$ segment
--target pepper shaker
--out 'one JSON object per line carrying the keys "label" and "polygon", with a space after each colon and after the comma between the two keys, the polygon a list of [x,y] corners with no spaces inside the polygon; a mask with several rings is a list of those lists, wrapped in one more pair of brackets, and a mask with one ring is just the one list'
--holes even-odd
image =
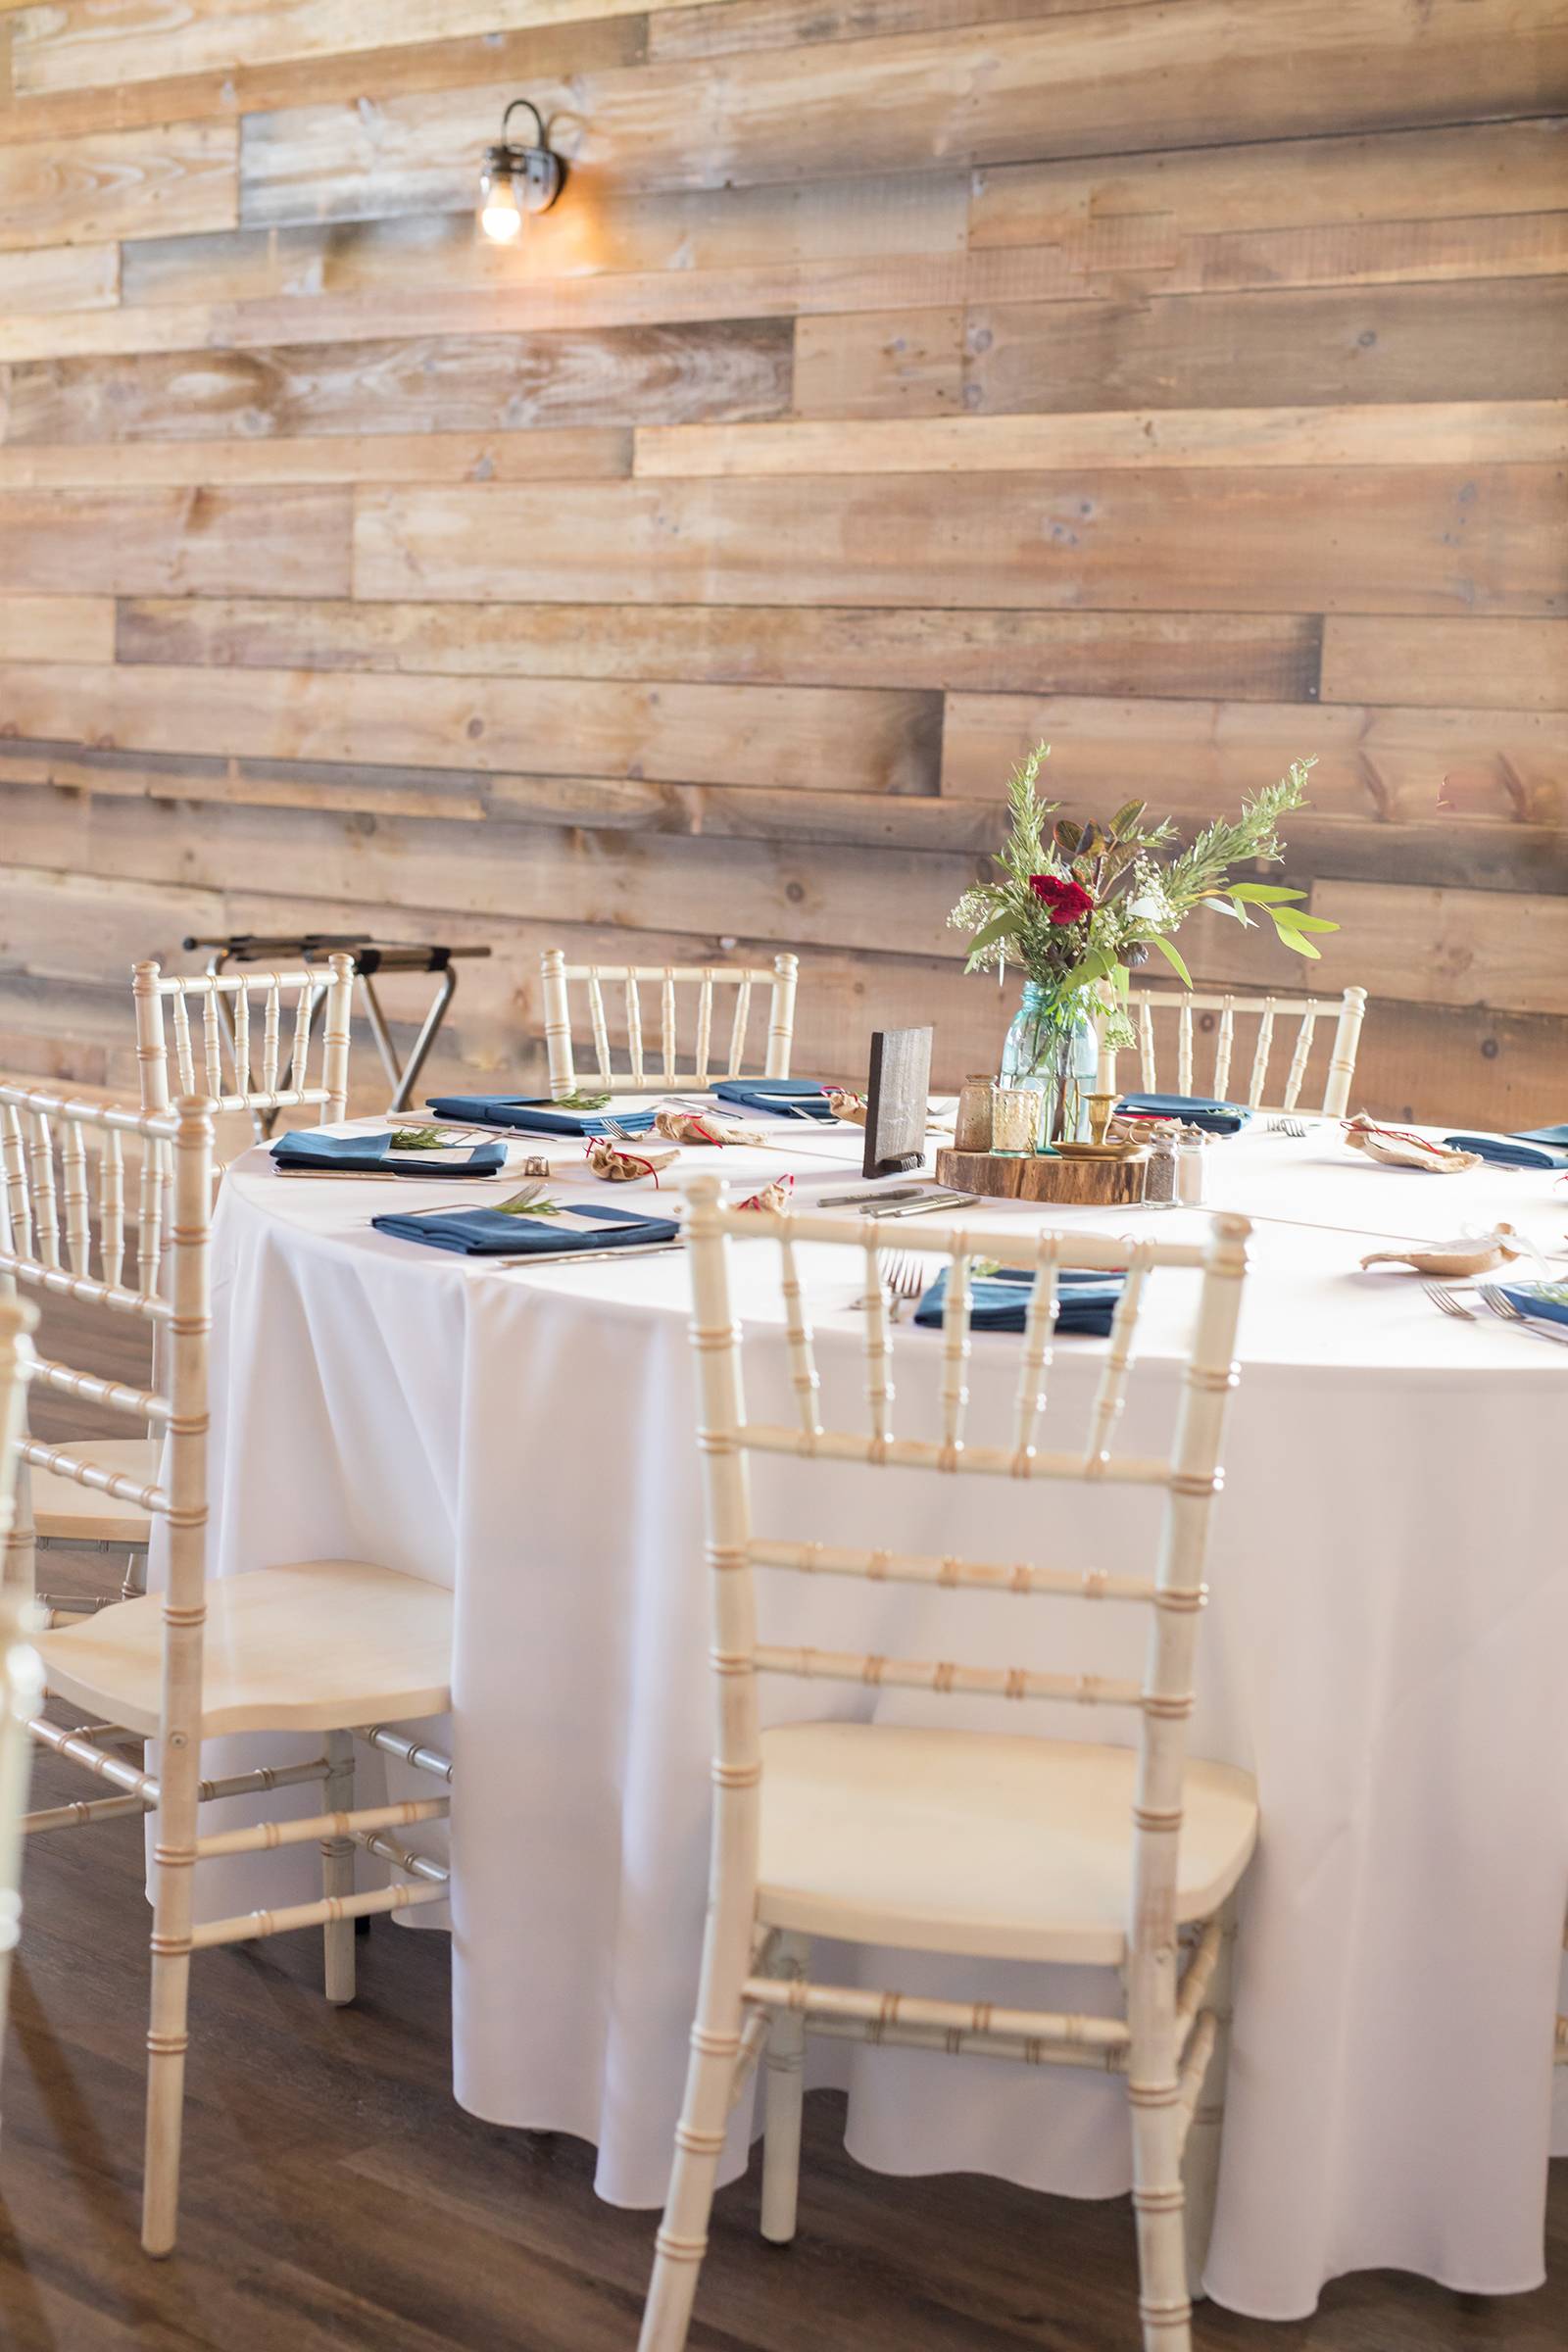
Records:
{"label": "pepper shaker", "polygon": [[1174,1208],[1177,1203],[1177,1146],[1174,1132],[1169,1127],[1159,1126],[1152,1130],[1148,1139],[1150,1154],[1146,1175],[1144,1200],[1146,1205]]}

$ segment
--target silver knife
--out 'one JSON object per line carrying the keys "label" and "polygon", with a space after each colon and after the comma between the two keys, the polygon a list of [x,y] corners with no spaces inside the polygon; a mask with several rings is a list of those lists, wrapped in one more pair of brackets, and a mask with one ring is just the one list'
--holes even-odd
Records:
{"label": "silver knife", "polygon": [[865,1212],[872,1221],[884,1221],[952,1209],[974,1204],[979,1200],[978,1196],[956,1194],[920,1200],[905,1205],[869,1209]]}
{"label": "silver knife", "polygon": [[924,1197],[930,1188],[923,1184],[883,1191],[868,1191],[848,1195],[822,1196],[817,1203],[821,1206],[858,1205],[879,1201],[900,1201]]}
{"label": "silver knife", "polygon": [[489,1261],[495,1271],[530,1270],[590,1259],[602,1261],[676,1252],[684,1248],[683,1240],[656,1244],[605,1246],[577,1250],[524,1253],[514,1257],[494,1257]]}

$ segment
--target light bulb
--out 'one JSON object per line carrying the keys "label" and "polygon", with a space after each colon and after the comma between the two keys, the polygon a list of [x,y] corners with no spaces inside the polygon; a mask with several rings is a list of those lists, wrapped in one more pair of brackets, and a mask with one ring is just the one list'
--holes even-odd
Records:
{"label": "light bulb", "polygon": [[486,174],[481,182],[479,221],[482,232],[490,241],[507,244],[516,239],[522,227],[522,216],[511,173],[507,171]]}

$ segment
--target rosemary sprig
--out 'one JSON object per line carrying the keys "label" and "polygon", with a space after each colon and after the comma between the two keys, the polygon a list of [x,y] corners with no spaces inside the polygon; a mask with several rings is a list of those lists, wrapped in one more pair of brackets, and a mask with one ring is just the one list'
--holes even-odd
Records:
{"label": "rosemary sprig", "polygon": [[558,1200],[545,1195],[543,1185],[537,1181],[523,1186],[518,1192],[499,1203],[493,1204],[499,1213],[544,1217],[563,1214],[563,1206]]}

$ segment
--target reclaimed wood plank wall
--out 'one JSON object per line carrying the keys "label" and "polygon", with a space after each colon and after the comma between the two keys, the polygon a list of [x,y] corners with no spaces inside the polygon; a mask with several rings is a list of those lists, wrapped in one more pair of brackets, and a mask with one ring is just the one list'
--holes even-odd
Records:
{"label": "reclaimed wood plank wall", "polygon": [[[465,977],[445,1075],[537,1075],[537,949],[684,961],[798,945],[806,959],[798,1067],[854,1075],[877,1018],[935,1018],[942,1078],[992,1059],[1004,1016],[994,989],[963,979],[945,912],[994,842],[1008,764],[1043,735],[1057,792],[1080,811],[1141,794],[1192,820],[1312,754],[1316,806],[1295,828],[1292,871],[1342,925],[1318,973],[1374,991],[1358,1094],[1377,1111],[1510,1123],[1563,1111],[1568,1072],[1568,36],[1558,0],[408,0],[0,1],[0,1065],[132,1091],[126,967],[197,931],[340,926],[494,944],[496,960]],[[514,94],[538,101],[571,169],[564,198],[516,250],[477,243],[470,214],[480,152]],[[1263,986],[1303,973],[1262,939],[1215,923],[1184,935],[1200,977]]]}

